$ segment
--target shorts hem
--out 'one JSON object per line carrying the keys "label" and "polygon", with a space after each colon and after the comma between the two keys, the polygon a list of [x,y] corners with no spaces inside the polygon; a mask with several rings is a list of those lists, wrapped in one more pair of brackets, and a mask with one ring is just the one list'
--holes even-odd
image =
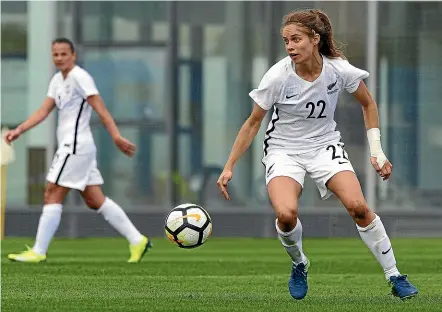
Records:
{"label": "shorts hem", "polygon": [[53,181],[47,179],[47,181],[56,185],[64,187],[71,189],[79,190],[80,191],[84,191],[87,186],[100,186],[104,184],[104,182],[96,182],[88,183],[83,187],[79,187],[79,186],[72,183],[60,182],[60,181],[57,183]]}
{"label": "shorts hem", "polygon": [[86,185],[83,187],[82,188],[77,185],[71,183],[67,183],[58,181],[59,182],[52,181],[48,179],[47,180],[47,181],[56,185],[64,187],[71,189],[79,190],[80,191],[84,191],[87,185]]}
{"label": "shorts hem", "polygon": [[294,176],[287,174],[278,174],[273,176],[269,179],[267,180],[266,178],[266,185],[268,185],[271,180],[278,177],[288,177],[292,179],[301,185],[301,188],[304,188],[303,182],[298,181]]}

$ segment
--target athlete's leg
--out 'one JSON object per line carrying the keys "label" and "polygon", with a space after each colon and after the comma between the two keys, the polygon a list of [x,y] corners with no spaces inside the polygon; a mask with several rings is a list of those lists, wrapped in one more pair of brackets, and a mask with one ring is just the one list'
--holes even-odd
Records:
{"label": "athlete's leg", "polygon": [[48,182],[45,189],[44,198],[44,205],[37,232],[36,239],[33,249],[36,253],[44,255],[46,254],[48,247],[60,223],[62,211],[62,204],[70,189],[50,182]]}
{"label": "athlete's leg", "polygon": [[305,264],[307,259],[302,250],[302,225],[298,218],[298,199],[302,191],[302,186],[292,178],[283,176],[272,178],[267,187],[270,200],[277,216],[276,223],[276,227],[280,241],[293,261],[296,265],[302,262]]}
{"label": "athlete's leg", "polygon": [[138,245],[142,240],[142,234],[137,230],[121,207],[111,199],[105,196],[103,193],[100,185],[88,185],[81,194],[85,202],[88,207],[95,210],[104,217],[105,220],[111,225],[123,236],[128,240],[131,245]]}
{"label": "athlete's leg", "polygon": [[268,154],[263,160],[266,167],[266,184],[270,200],[277,216],[276,225],[278,236],[283,245],[286,249],[294,264],[298,264],[302,262],[306,265],[306,258],[302,251],[302,225],[298,218],[298,200],[301,194],[305,173],[305,169],[297,161],[296,157],[292,157],[282,152]]}
{"label": "athlete's leg", "polygon": [[327,184],[328,188],[339,198],[357,225],[358,230],[363,240],[367,245],[383,268],[386,276],[387,280],[392,276],[396,276],[400,275],[396,267],[396,263],[391,243],[380,218],[370,210],[365,200],[358,180],[355,174],[349,171],[344,171],[338,173],[331,178]]}
{"label": "athlete's leg", "polygon": [[327,183],[328,189],[334,193],[341,201],[358,226],[362,228],[367,227],[377,216],[369,209],[362,192],[360,184],[354,172],[350,171],[342,171],[335,174]]}
{"label": "athlete's leg", "polygon": [[66,187],[49,182],[47,182],[44,192],[44,205],[57,204],[62,204],[67,194],[68,194],[70,190],[71,189]]}
{"label": "athlete's leg", "polygon": [[63,201],[70,189],[50,182],[48,182],[45,188],[44,195],[44,204],[39,222],[35,242],[33,248],[22,253],[7,255],[10,260],[25,262],[40,262],[45,260],[47,251],[50,243],[54,235],[58,228],[60,222],[62,211],[62,205]]}
{"label": "athlete's leg", "polygon": [[289,281],[289,292],[294,299],[302,299],[306,296],[308,289],[307,277],[308,261],[302,249],[302,225],[298,217],[298,200],[302,191],[302,187],[300,183],[289,177],[283,176],[279,176],[272,179],[268,184],[268,193],[273,207],[277,215],[276,224],[276,228],[279,239],[293,262],[291,275]]}
{"label": "athlete's leg", "polygon": [[150,247],[150,243],[146,237],[139,232],[130,220],[122,208],[111,199],[105,196],[103,193],[100,185],[89,185],[80,193],[88,207],[95,210],[104,217],[105,220],[116,230],[129,241],[131,252],[131,258],[128,262],[139,262],[147,249]]}
{"label": "athlete's leg", "polygon": [[354,172],[348,171],[343,171],[336,174],[328,181],[327,186],[341,201],[349,213],[356,223],[357,228],[362,239],[372,252],[382,267],[387,281],[393,282],[393,291],[402,298],[410,297],[417,294],[417,289],[406,280],[405,276],[401,276],[396,266],[396,262],[392,246],[381,219],[374,213],[369,208],[365,200],[358,180]]}
{"label": "athlete's leg", "polygon": [[84,188],[84,177],[85,173],[83,170],[87,167],[83,165],[87,160],[87,156],[80,156],[74,155],[58,150],[55,155],[52,163],[46,178],[48,182],[45,189],[44,200],[45,204],[38,228],[35,245],[33,249],[36,253],[45,255],[47,251],[49,244],[55,233],[59,225],[62,211],[62,203],[70,189]]}
{"label": "athlete's leg", "polygon": [[263,161],[266,167],[266,184],[270,200],[277,216],[275,224],[279,239],[290,257],[292,261],[292,272],[289,281],[289,291],[292,297],[296,299],[303,299],[306,295],[308,290],[307,277],[307,272],[309,263],[302,249],[302,225],[298,217],[298,200],[302,192],[302,188],[305,174],[305,169],[297,160],[296,156],[293,157],[281,152],[274,152],[264,157]]}

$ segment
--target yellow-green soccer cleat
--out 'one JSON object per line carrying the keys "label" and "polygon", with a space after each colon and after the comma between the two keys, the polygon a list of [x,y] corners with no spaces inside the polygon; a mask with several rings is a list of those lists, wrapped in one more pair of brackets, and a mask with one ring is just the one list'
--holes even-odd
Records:
{"label": "yellow-green soccer cleat", "polygon": [[131,255],[129,260],[126,262],[131,263],[136,263],[140,262],[145,253],[149,250],[148,249],[152,247],[151,241],[147,238],[148,237],[143,236],[142,240],[139,244],[130,246],[130,251]]}
{"label": "yellow-green soccer cleat", "polygon": [[22,262],[31,263],[35,263],[44,262],[46,259],[46,255],[41,255],[36,253],[28,246],[26,246],[28,250],[17,254],[10,254],[8,255],[8,259],[12,261]]}

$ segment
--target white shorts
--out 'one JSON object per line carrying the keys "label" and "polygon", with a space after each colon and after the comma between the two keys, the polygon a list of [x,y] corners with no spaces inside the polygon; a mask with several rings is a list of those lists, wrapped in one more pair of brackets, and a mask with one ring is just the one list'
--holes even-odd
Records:
{"label": "white shorts", "polygon": [[327,188],[326,183],[337,173],[343,171],[350,171],[355,172],[347,154],[344,149],[344,145],[341,141],[324,147],[312,152],[298,155],[290,155],[280,151],[275,151],[271,152],[263,158],[263,162],[266,168],[266,185],[274,178],[280,176],[286,176],[291,178],[298,182],[303,188],[305,174],[308,173],[315,183],[323,200],[329,198],[333,193]]}
{"label": "white shorts", "polygon": [[82,191],[89,185],[102,185],[104,182],[101,174],[97,167],[96,154],[95,152],[79,155],[58,150],[55,155],[46,179],[50,182],[65,187]]}

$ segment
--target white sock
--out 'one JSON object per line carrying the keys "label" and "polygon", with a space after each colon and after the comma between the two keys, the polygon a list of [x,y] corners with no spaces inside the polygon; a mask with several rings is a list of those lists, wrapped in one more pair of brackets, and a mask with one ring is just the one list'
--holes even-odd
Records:
{"label": "white sock", "polygon": [[293,263],[297,265],[301,263],[307,264],[307,258],[303,252],[302,247],[302,225],[299,219],[297,219],[297,223],[295,227],[292,231],[288,232],[284,232],[278,228],[278,220],[277,218],[275,224],[279,239],[286,250],[288,254],[291,258]]}
{"label": "white sock", "polygon": [[62,211],[62,204],[50,204],[48,205],[44,205],[42,211],[39,222],[37,231],[36,238],[33,248],[32,248],[35,253],[42,255],[46,255],[49,245],[54,235],[58,228],[60,222]]}
{"label": "white sock", "polygon": [[394,254],[390,240],[387,234],[383,224],[380,218],[376,214],[376,217],[367,227],[363,228],[357,225],[356,225],[360,235],[362,239],[372,252],[383,269],[385,276],[388,281],[391,276],[399,276],[400,274],[396,266],[396,262]]}
{"label": "white sock", "polygon": [[137,230],[121,207],[109,198],[106,197],[105,201],[102,205],[97,211],[98,213],[103,215],[104,219],[112,226],[123,236],[129,241],[130,245],[136,245],[142,241],[142,237],[141,233]]}

